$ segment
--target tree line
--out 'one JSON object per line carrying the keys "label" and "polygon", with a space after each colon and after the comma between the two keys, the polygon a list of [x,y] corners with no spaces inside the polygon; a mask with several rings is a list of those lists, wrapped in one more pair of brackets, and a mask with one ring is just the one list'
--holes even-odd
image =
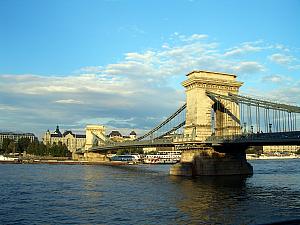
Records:
{"label": "tree line", "polygon": [[62,142],[55,143],[52,145],[46,145],[36,140],[32,142],[27,138],[21,138],[16,142],[13,140],[8,138],[4,138],[2,144],[2,148],[1,146],[0,153],[2,154],[17,153],[21,153],[26,152],[26,154],[34,155],[39,156],[44,156],[63,157],[67,157],[71,156],[71,154],[68,149],[66,145],[61,143]]}

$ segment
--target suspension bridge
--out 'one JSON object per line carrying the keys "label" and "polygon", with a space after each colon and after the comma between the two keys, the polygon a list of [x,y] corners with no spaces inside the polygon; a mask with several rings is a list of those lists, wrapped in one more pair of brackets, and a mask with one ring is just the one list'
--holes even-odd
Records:
{"label": "suspension bridge", "polygon": [[245,150],[247,146],[268,145],[296,145],[300,144],[300,132],[297,127],[298,123],[297,117],[300,112],[300,107],[293,105],[246,96],[239,95],[239,89],[243,83],[236,80],[236,76],[232,74],[219,73],[206,71],[193,71],[187,75],[188,79],[182,83],[186,90],[186,103],[182,105],[179,109],[162,122],[146,133],[135,140],[121,143],[113,143],[102,139],[102,145],[92,147],[87,151],[96,152],[105,152],[111,150],[134,147],[136,148],[166,146],[171,146],[188,150],[210,148],[219,152],[231,153],[235,153],[234,158],[238,155],[239,160],[245,160]]}

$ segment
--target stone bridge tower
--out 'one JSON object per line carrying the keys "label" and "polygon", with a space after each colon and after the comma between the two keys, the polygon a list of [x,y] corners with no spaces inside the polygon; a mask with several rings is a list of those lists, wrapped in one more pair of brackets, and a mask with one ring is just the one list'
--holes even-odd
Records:
{"label": "stone bridge tower", "polygon": [[90,148],[94,146],[99,146],[104,144],[107,138],[105,135],[105,127],[100,125],[87,125],[86,128],[86,137],[85,150],[89,150]]}
{"label": "stone bridge tower", "polygon": [[236,81],[236,75],[231,74],[203,71],[194,71],[186,75],[189,78],[181,84],[186,88],[186,100],[187,104],[186,115],[186,123],[184,133],[185,138],[191,139],[195,141],[204,141],[213,134],[218,135],[231,135],[240,133],[239,112],[239,107],[236,103],[228,102],[213,101],[212,99],[207,96],[206,91],[208,91],[224,95],[228,95],[228,93],[238,94],[239,90],[243,83]]}
{"label": "stone bridge tower", "polygon": [[246,160],[246,156],[245,152],[247,146],[241,145],[217,145],[215,146],[203,143],[207,138],[214,134],[218,136],[237,134],[241,132],[239,113],[239,105],[233,102],[219,99],[213,95],[209,96],[207,92],[228,96],[229,93],[238,94],[239,90],[243,83],[236,81],[236,76],[231,74],[203,71],[193,71],[187,75],[188,79],[182,83],[186,90],[186,100],[187,104],[186,111],[186,122],[184,132],[184,142],[190,142],[198,144],[192,147],[188,146],[182,153],[180,162],[171,167],[170,171],[170,175],[190,176],[215,175],[249,175],[253,174],[253,168]]}

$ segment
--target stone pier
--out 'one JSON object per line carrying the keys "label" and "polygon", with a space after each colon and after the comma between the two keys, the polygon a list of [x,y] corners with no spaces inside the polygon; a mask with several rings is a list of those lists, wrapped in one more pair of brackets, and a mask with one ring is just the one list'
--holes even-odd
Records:
{"label": "stone pier", "polygon": [[247,162],[244,153],[235,154],[231,153],[221,153],[212,148],[204,150],[202,149],[191,150],[187,150],[182,152],[182,157],[180,163],[176,164],[170,168],[170,175],[185,176],[204,176],[227,175],[253,175],[253,169],[251,165]]}
{"label": "stone pier", "polygon": [[106,162],[110,161],[106,155],[106,154],[99,153],[95,152],[89,152],[87,151],[83,153],[75,153],[72,155],[72,159],[76,161],[80,161],[97,162]]}

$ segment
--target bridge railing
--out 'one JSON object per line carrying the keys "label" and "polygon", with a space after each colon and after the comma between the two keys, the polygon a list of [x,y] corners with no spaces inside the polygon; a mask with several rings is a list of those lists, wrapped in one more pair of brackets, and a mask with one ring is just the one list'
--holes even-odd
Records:
{"label": "bridge railing", "polygon": [[296,131],[292,132],[286,132],[266,133],[250,133],[237,135],[217,136],[211,136],[207,138],[206,143],[245,143],[249,142],[266,141],[270,142],[275,141],[273,142],[278,142],[281,140],[287,140],[285,141],[292,140],[299,140],[299,146],[300,144],[300,131]]}
{"label": "bridge railing", "polygon": [[192,142],[197,140],[195,136],[191,135],[179,134],[176,134],[172,135],[173,142],[175,143],[188,142]]}

